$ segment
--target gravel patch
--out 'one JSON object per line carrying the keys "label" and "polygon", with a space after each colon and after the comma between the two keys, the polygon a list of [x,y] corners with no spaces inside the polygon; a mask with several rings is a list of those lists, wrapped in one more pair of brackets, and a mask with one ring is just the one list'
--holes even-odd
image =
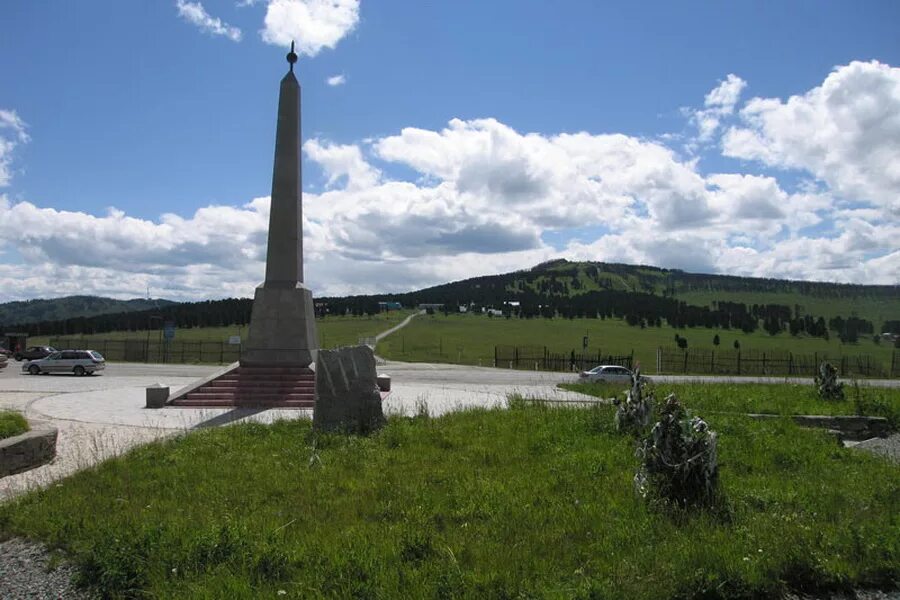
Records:
{"label": "gravel patch", "polygon": [[43,545],[18,538],[14,538],[0,543],[0,597],[5,600],[34,599],[60,599],[89,600],[95,597],[84,591],[76,589],[72,582],[75,569],[71,565],[51,560],[51,555]]}
{"label": "gravel patch", "polygon": [[[863,450],[884,456],[893,462],[900,463],[900,433],[896,433],[886,438],[875,438],[860,442],[851,447]],[[897,598],[900,598],[898,594]]]}

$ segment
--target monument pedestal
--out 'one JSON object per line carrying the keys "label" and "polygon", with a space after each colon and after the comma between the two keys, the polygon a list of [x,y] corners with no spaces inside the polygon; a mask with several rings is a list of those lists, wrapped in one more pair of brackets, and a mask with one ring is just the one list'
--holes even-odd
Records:
{"label": "monument pedestal", "polygon": [[242,350],[240,364],[245,367],[264,366],[305,367],[316,361],[316,350],[318,342],[312,293],[299,281],[289,288],[264,284],[256,288],[247,343]]}

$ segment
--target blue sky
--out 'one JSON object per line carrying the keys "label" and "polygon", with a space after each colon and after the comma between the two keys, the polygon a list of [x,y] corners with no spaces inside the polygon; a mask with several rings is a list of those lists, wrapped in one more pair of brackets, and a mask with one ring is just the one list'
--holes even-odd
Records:
{"label": "blue sky", "polygon": [[308,284],[319,294],[404,290],[479,274],[525,268],[550,257],[607,260],[747,275],[895,284],[900,282],[900,69],[900,4],[893,2],[623,2],[283,0],[229,1],[90,2],[8,2],[0,11],[0,301],[83,292],[131,298],[146,293],[179,299],[249,295],[262,277],[278,82],[286,69],[284,43],[296,38],[304,52],[297,70],[303,89],[304,176]]}

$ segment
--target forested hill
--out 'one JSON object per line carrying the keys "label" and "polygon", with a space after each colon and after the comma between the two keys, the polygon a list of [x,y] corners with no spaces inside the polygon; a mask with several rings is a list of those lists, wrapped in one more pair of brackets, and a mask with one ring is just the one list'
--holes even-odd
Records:
{"label": "forested hill", "polygon": [[503,295],[513,292],[532,292],[555,295],[575,295],[593,290],[607,290],[645,293],[675,297],[693,293],[796,294],[813,298],[834,299],[857,298],[884,298],[900,302],[900,285],[866,285],[833,283],[689,273],[675,269],[664,269],[650,266],[595,262],[576,262],[560,259],[540,264],[531,269],[493,276],[478,277],[428,288],[412,293],[425,295],[450,293],[454,294],[470,292],[481,289],[492,289]]}
{"label": "forested hill", "polygon": [[[695,274],[644,266],[558,260],[513,273],[473,278],[406,293],[316,298],[316,314],[373,314],[379,312],[379,302],[398,302],[407,308],[429,303],[442,304],[445,311],[492,309],[512,318],[620,318],[635,326],[657,326],[737,328],[749,333],[760,328],[774,335],[781,332],[819,337],[834,335],[849,341],[887,331],[900,333],[900,286],[855,285]],[[137,301],[130,301],[128,311],[117,307],[92,317],[30,319],[28,330],[31,335],[66,335],[126,330],[159,329],[166,320],[180,328],[242,325],[249,322],[252,300],[246,297],[178,304],[150,301],[154,306],[139,311]],[[12,316],[20,320],[24,309],[43,301],[16,304],[20,309]],[[0,315],[0,329],[14,323]]]}
{"label": "forested hill", "polygon": [[93,296],[71,296],[53,299],[39,299],[24,301],[18,301],[0,304],[0,323],[6,326],[52,321],[60,321],[73,318],[94,316],[98,315],[139,311],[168,306],[176,303],[168,300],[156,299],[142,299],[122,300]]}
{"label": "forested hill", "polygon": [[873,330],[900,319],[900,286],[843,284],[688,273],[655,267],[593,262],[572,262],[562,259],[543,263],[531,269],[498,275],[477,277],[402,294],[337,298],[323,298],[332,308],[358,310],[366,304],[379,300],[397,300],[407,307],[429,302],[451,306],[473,304],[500,309],[508,302],[519,303],[515,316],[529,316],[548,313],[548,309],[562,316],[601,313],[614,306],[614,316],[652,317],[694,314],[687,322],[717,320],[714,315],[701,316],[698,308],[710,313],[728,312],[733,325],[737,312],[745,314],[741,319],[778,320],[786,330],[791,319],[822,318],[826,320],[857,318],[870,321]]}

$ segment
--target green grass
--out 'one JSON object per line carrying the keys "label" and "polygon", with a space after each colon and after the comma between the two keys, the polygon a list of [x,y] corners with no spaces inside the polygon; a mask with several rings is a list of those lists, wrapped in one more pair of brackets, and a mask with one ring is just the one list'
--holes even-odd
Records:
{"label": "green grass", "polygon": [[[371,316],[329,316],[316,320],[320,348],[330,348],[357,344],[360,337],[371,337],[397,324],[415,311],[404,310],[381,313]],[[248,326],[228,326],[230,327],[180,328],[176,330],[175,341],[204,341],[227,342],[230,336],[239,336],[245,341],[248,331]],[[148,339],[148,330],[137,330],[135,331],[119,331],[73,337],[67,336],[50,336],[54,339],[98,340]],[[46,345],[51,337],[37,336],[29,338],[28,345]],[[149,339],[154,342],[160,339],[161,330],[151,330],[149,334]]]}
{"label": "green grass", "polygon": [[29,426],[27,420],[18,412],[4,410],[0,410],[0,440],[16,436],[29,431]]}
{"label": "green grass", "polygon": [[823,432],[798,429],[787,419],[759,422],[733,415],[710,415],[709,422],[718,434],[724,512],[674,515],[651,509],[633,492],[634,440],[612,432],[612,406],[600,405],[588,409],[556,408],[518,403],[510,410],[470,410],[439,418],[392,418],[385,429],[369,438],[313,435],[307,421],[239,425],[200,432],[143,447],[0,508],[0,535],[26,535],[65,551],[77,565],[81,577],[110,597],[260,598],[277,596],[312,598],[771,598],[789,588],[847,589],[859,586],[892,587],[900,583],[900,470],[883,459],[839,446]]}
{"label": "green grass", "polygon": [[[813,385],[785,384],[773,384],[681,383],[677,384],[659,383],[650,386],[659,402],[672,392],[682,401],[686,408],[704,416],[719,413],[763,413],[783,415],[852,415],[878,416],[887,418],[894,429],[900,429],[900,389],[882,388],[845,384],[846,399],[842,401],[821,400],[815,392]],[[624,385],[586,383],[560,384],[561,388],[601,398],[624,397]]]}
{"label": "green grass", "polygon": [[629,326],[622,319],[518,319],[490,318],[484,315],[463,314],[447,316],[436,314],[417,318],[401,331],[379,343],[379,354],[386,358],[415,362],[442,362],[493,365],[494,345],[545,346],[555,352],[581,352],[583,335],[589,336],[589,352],[618,355],[634,352],[635,358],[643,367],[646,373],[654,373],[656,364],[656,349],[661,346],[673,347],[675,333],[687,339],[689,348],[714,349],[713,338],[718,334],[720,338],[720,349],[732,350],[735,339],[739,341],[742,351],[791,351],[795,353],[827,355],[832,358],[845,354],[869,354],[889,369],[893,349],[887,344],[875,344],[868,338],[856,344],[842,344],[836,338],[826,341],[820,338],[794,337],[784,333],[772,337],[763,331],[745,334],[738,330],[696,328],[676,329],[668,326],[642,328]]}

